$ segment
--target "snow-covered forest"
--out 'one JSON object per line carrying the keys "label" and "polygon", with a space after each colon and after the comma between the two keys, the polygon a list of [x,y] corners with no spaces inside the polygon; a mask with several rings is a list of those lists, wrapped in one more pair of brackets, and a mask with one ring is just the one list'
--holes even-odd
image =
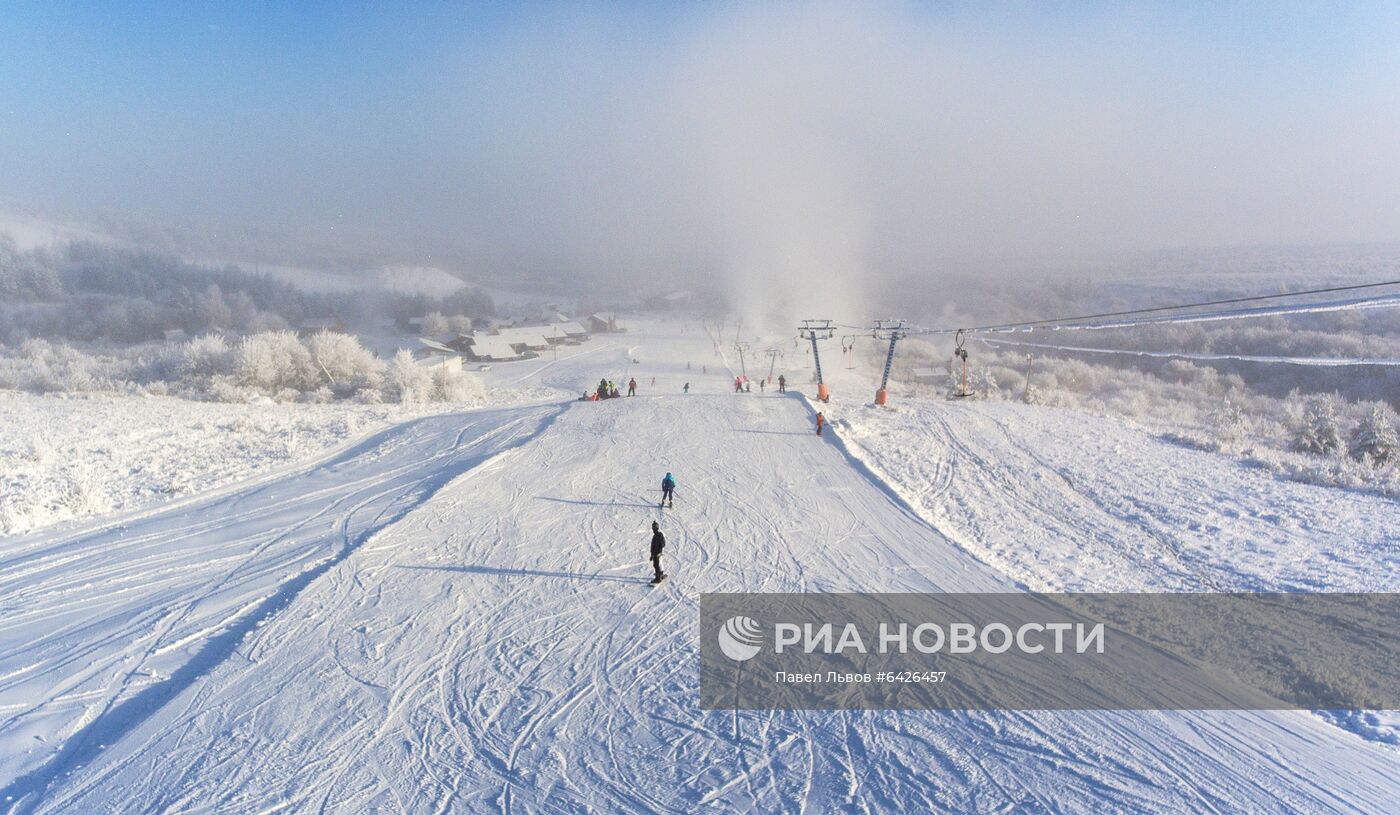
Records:
{"label": "snow-covered forest", "polygon": [[425,364],[403,348],[387,361],[365,348],[355,336],[337,332],[319,331],[304,338],[283,329],[230,338],[214,333],[186,340],[139,347],[89,351],[42,339],[29,339],[0,356],[0,388],[42,393],[123,392],[137,394],[174,395],[194,399],[230,402],[266,401],[327,403],[344,399],[362,403],[479,402],[483,394],[478,379],[456,367]]}
{"label": "snow-covered forest", "polygon": [[434,313],[482,320],[495,312],[491,296],[468,286],[443,297],[401,292],[316,292],[238,267],[196,264],[163,254],[96,243],[66,243],[20,250],[13,238],[0,232],[0,343],[14,347],[30,337],[68,342],[129,344],[161,339],[167,331],[180,330],[191,336],[212,333],[246,334],[297,328],[308,318],[333,319],[351,327],[365,328],[389,319],[406,328],[408,319]]}
{"label": "snow-covered forest", "polygon": [[0,387],[37,393],[100,392],[168,393],[188,398],[234,402],[256,399],[325,402],[348,399],[364,403],[442,401],[466,402],[480,398],[480,384],[460,370],[422,366],[405,353],[383,360],[351,334],[336,332],[293,332],[309,317],[365,330],[389,323],[407,329],[410,318],[423,318],[425,332],[440,334],[489,317],[495,310],[489,295],[466,287],[446,297],[387,292],[347,293],[314,292],[234,267],[206,268],[161,255],[94,244],[71,244],[20,251],[13,240],[0,234]]}

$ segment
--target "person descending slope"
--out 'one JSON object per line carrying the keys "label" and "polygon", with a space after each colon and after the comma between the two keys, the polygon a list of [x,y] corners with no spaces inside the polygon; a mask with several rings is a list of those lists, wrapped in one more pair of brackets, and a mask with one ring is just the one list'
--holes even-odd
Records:
{"label": "person descending slope", "polygon": [[781,375],[778,377],[779,393],[786,393],[786,380],[785,375]]}
{"label": "person descending slope", "polygon": [[686,382],[683,387],[683,393],[687,393],[688,395],[689,387],[690,387],[689,382]]}
{"label": "person descending slope", "polygon": [[825,418],[823,412],[817,412],[815,419],[816,427],[816,435],[821,436],[825,422]]}
{"label": "person descending slope", "polygon": [[659,525],[655,520],[652,524],[653,533],[650,550],[650,559],[654,567],[655,577],[651,582],[653,585],[658,584],[664,580],[666,576],[661,567],[660,560],[665,544],[665,538],[659,529]]}
{"label": "person descending slope", "polygon": [[667,472],[661,483],[662,487],[662,493],[661,506],[673,506],[673,493],[676,483],[671,473]]}
{"label": "person descending slope", "polygon": [[634,377],[629,381],[628,388],[628,396],[630,397],[635,396],[637,387],[637,383]]}

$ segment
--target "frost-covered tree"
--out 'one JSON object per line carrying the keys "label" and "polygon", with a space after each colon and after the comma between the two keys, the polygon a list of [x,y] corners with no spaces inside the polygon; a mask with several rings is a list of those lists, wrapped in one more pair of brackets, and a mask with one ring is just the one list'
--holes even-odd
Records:
{"label": "frost-covered tree", "polygon": [[386,397],[390,400],[405,404],[421,403],[433,398],[434,384],[430,372],[419,366],[409,350],[399,350],[388,367],[385,387]]}
{"label": "frost-covered tree", "polygon": [[191,331],[206,332],[229,330],[233,325],[233,311],[226,302],[221,288],[216,284],[211,284],[201,293],[195,296],[190,320],[187,326]]}
{"label": "frost-covered tree", "polygon": [[988,399],[998,388],[997,380],[988,366],[979,366],[972,375],[972,387],[981,399]]}
{"label": "frost-covered tree", "polygon": [[259,310],[250,295],[243,291],[236,291],[224,296],[224,300],[229,312],[231,328],[236,331],[250,333],[268,329],[260,318]]}
{"label": "frost-covered tree", "polygon": [[1352,455],[1359,460],[1379,465],[1386,464],[1400,456],[1400,435],[1397,430],[1394,412],[1382,405],[1376,404],[1366,413],[1351,436],[1350,445]]}
{"label": "frost-covered tree", "polygon": [[478,377],[447,366],[435,366],[432,372],[434,400],[450,402],[477,402],[484,400],[484,390]]}
{"label": "frost-covered tree", "polygon": [[30,339],[23,343],[14,357],[0,360],[0,387],[12,388],[42,393],[96,391],[116,388],[128,372],[129,366],[124,361],[106,356],[92,356],[63,344],[53,344],[41,339]]}
{"label": "frost-covered tree", "polygon": [[43,252],[25,252],[20,250],[13,239],[7,235],[0,235],[0,297],[7,301],[51,298],[60,295],[62,287],[50,256]]}
{"label": "frost-covered tree", "polygon": [[[314,404],[328,404],[334,401],[335,395],[331,388],[325,386],[318,388],[302,394],[299,397],[299,401]],[[278,400],[281,401],[291,401],[289,400]]]}
{"label": "frost-covered tree", "polygon": [[383,386],[385,366],[372,352],[362,346],[356,337],[342,333],[321,331],[315,334],[308,341],[310,354],[325,379],[325,383],[337,394],[349,396],[364,390],[378,390]]}
{"label": "frost-covered tree", "polygon": [[233,366],[234,356],[226,340],[221,335],[207,335],[187,341],[181,348],[177,374],[181,378],[202,380],[218,375],[229,373]]}
{"label": "frost-covered tree", "polygon": [[1166,363],[1163,367],[1164,378],[1178,383],[1182,383],[1189,380],[1194,371],[1194,367],[1188,360],[1174,359]]}
{"label": "frost-covered tree", "polygon": [[451,325],[447,317],[439,312],[432,312],[425,315],[422,322],[422,330],[425,336],[437,336],[445,334],[451,331]]}
{"label": "frost-covered tree", "polygon": [[1226,448],[1233,447],[1243,441],[1249,430],[1248,420],[1238,403],[1227,397],[1210,416],[1210,423],[1218,441]]}
{"label": "frost-covered tree", "polygon": [[1303,407],[1302,414],[1295,427],[1294,446],[1296,450],[1316,455],[1343,455],[1345,451],[1345,442],[1342,434],[1337,399],[1331,395],[1321,395],[1310,398]]}
{"label": "frost-covered tree", "polygon": [[272,393],[288,388],[299,391],[314,390],[325,381],[308,350],[293,332],[268,332],[244,338],[238,346],[235,362],[235,373],[241,384]]}

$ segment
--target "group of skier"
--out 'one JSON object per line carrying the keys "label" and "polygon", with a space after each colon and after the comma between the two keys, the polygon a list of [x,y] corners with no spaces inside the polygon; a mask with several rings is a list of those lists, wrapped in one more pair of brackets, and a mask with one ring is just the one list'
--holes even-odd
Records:
{"label": "group of skier", "polygon": [[[751,388],[753,380],[746,376],[736,376],[734,382],[734,388],[736,393],[751,393]],[[786,393],[786,379],[784,375],[778,376],[778,393]],[[767,378],[758,378],[761,393],[766,390]]]}
{"label": "group of skier", "polygon": [[[610,380],[605,378],[600,380],[596,390],[591,393],[585,391],[579,398],[579,401],[596,401],[617,398],[622,395],[616,385]],[[735,393],[751,392],[752,380],[746,377],[736,376],[735,381]],[[636,396],[638,384],[635,378],[631,378],[627,385],[627,396]],[[778,393],[786,393],[786,377],[780,374],[777,380],[778,388]],[[759,383],[761,392],[766,390],[766,379],[760,378]],[[689,394],[690,383],[686,381],[683,385],[683,393]],[[655,385],[655,377],[653,377],[650,384]]]}
{"label": "group of skier", "polygon": [[[597,388],[592,394],[585,393],[580,397],[580,401],[596,401],[620,397],[621,395],[617,387],[612,381],[601,378]],[[637,381],[633,377],[628,384],[627,396],[636,396]]]}

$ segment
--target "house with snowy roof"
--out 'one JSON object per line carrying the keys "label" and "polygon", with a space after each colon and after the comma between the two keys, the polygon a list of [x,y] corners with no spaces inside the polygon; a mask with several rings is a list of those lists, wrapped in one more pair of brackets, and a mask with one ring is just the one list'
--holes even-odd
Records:
{"label": "house with snowy roof", "polygon": [[525,358],[525,351],[511,345],[507,338],[482,332],[477,332],[471,336],[471,344],[463,351],[468,359],[475,362],[500,362],[516,360]]}
{"label": "house with snowy roof", "polygon": [[608,313],[600,312],[589,316],[586,320],[585,324],[591,333],[616,333],[624,330],[617,320],[615,313]]}

